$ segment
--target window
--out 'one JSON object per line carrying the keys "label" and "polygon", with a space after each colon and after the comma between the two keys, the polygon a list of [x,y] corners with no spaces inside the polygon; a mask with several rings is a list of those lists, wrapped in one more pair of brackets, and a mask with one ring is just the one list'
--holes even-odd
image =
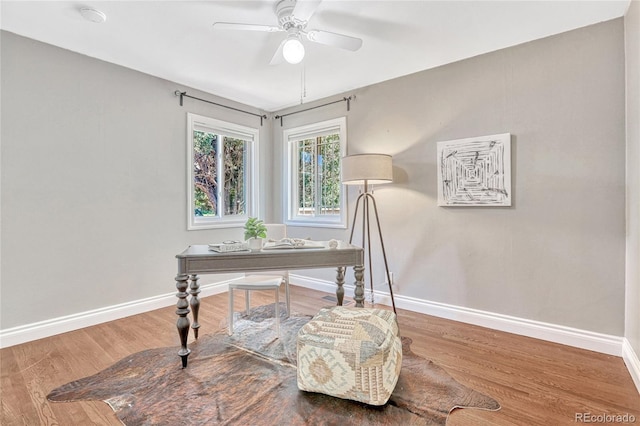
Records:
{"label": "window", "polygon": [[344,199],[344,193],[341,182],[341,158],[346,154],[346,118],[341,118],[285,130],[283,134],[283,139],[286,146],[288,171],[286,183],[287,205],[287,224],[292,225],[335,227],[346,228],[346,211]]}
{"label": "window", "polygon": [[189,172],[188,181],[188,230],[233,226],[244,223],[248,217],[253,215],[257,206],[257,170],[258,131],[259,130],[189,113],[188,118],[188,144],[187,167]]}

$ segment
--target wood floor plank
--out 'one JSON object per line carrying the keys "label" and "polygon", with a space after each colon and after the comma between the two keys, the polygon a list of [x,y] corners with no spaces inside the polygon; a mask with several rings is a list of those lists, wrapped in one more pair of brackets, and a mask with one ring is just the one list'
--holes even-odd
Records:
{"label": "wood floor plank", "polygon": [[[453,411],[447,425],[575,425],[575,413],[610,414],[632,414],[640,424],[640,397],[621,358],[574,348],[399,309],[398,316],[401,334],[413,340],[412,349],[415,353],[431,360],[445,369],[458,381],[498,400],[502,406],[501,411],[493,412],[470,409]],[[145,349],[169,346],[176,347],[176,363],[179,364],[175,308],[169,307],[0,350],[0,403],[0,425],[74,425],[78,424],[115,425],[121,424],[108,406],[100,402],[48,403],[46,396],[53,388],[78,378],[96,373],[122,358]],[[227,293],[203,298],[200,311],[201,335],[223,330],[227,324]],[[292,285],[291,290],[292,311],[313,316],[321,307],[332,306],[323,293]],[[252,292],[252,306],[273,302],[273,294],[269,292]],[[235,310],[244,310],[244,299],[238,294]],[[190,332],[190,343],[195,339]]]}
{"label": "wood floor plank", "polygon": [[26,382],[19,369],[19,366],[14,355],[14,351],[12,347],[1,350],[0,355],[2,359],[0,385],[0,424],[6,424],[25,425],[38,424],[38,413],[35,406],[31,403],[31,399]]}
{"label": "wood floor plank", "polygon": [[[56,357],[50,344],[45,338],[34,342],[30,346],[22,345],[15,348],[14,352],[17,364],[19,370],[12,375],[17,378],[21,376],[30,402],[31,424],[50,425],[56,425],[58,423],[49,403],[46,399],[47,394],[51,385],[49,381],[56,373],[57,369]],[[75,407],[68,412],[72,414],[77,412],[79,408]]]}

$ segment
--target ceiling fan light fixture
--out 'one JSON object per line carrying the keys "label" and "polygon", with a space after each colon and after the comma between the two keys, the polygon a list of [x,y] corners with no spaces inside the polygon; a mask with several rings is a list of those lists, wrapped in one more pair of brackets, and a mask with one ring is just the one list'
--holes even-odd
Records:
{"label": "ceiling fan light fixture", "polygon": [[288,63],[293,64],[297,64],[301,62],[304,57],[305,53],[304,47],[299,38],[298,34],[290,34],[287,38],[283,46],[282,51],[284,58]]}

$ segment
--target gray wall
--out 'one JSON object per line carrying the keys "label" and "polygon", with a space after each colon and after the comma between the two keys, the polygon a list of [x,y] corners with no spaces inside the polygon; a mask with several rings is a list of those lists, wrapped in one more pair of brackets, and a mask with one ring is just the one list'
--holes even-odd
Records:
{"label": "gray wall", "polygon": [[[357,96],[348,115],[348,153],[382,152],[393,155],[396,182],[376,189],[391,269],[395,274],[400,295],[622,336],[624,329],[625,263],[625,95],[623,19],[618,19],[348,92]],[[445,208],[436,206],[436,142],[440,141],[508,132],[512,134],[513,208]],[[286,117],[285,128],[346,114],[344,105]],[[377,289],[385,290],[379,255],[376,274]],[[280,127],[274,125],[274,141],[282,145]],[[346,231],[333,230],[334,237],[349,238]],[[304,229],[297,232],[318,235],[320,230]],[[352,211],[356,190],[351,192],[350,197]],[[317,277],[332,278],[317,271]]]}
{"label": "gray wall", "polygon": [[627,265],[626,288],[626,315],[625,336],[630,343],[636,354],[640,354],[640,216],[640,84],[640,2],[633,0],[625,17],[626,67],[627,87],[626,95],[627,102],[626,119],[627,141]]}
{"label": "gray wall", "polygon": [[[168,293],[175,291],[176,255],[190,244],[213,242],[241,236],[241,229],[222,231],[186,231],[186,115],[189,111],[260,128],[258,118],[187,99],[183,108],[173,94],[176,89],[187,90],[190,94],[257,112],[254,108],[234,103],[138,72],[2,31],[2,130],[2,229],[1,324],[3,329]],[[268,143],[272,129],[269,121],[261,130],[261,140]],[[270,161],[270,150],[265,147],[262,152],[262,171]],[[262,194],[269,183],[266,176],[262,183]]]}

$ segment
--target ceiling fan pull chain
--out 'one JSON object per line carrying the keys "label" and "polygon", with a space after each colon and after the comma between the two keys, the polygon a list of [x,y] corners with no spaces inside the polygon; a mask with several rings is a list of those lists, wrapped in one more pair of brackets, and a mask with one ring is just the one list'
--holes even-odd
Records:
{"label": "ceiling fan pull chain", "polygon": [[304,97],[305,99],[307,95],[306,92],[306,65],[303,63],[301,70],[301,81],[300,104],[303,104]]}

